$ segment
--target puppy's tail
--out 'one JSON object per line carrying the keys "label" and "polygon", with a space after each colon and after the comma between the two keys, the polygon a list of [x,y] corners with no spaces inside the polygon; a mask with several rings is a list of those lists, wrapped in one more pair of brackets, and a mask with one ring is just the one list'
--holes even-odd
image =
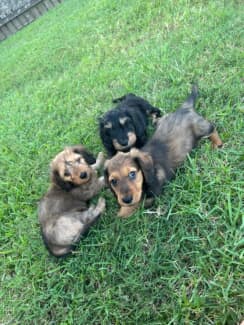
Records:
{"label": "puppy's tail", "polygon": [[191,93],[190,94],[182,105],[181,108],[187,108],[194,109],[197,98],[199,94],[198,88],[197,84],[193,84]]}
{"label": "puppy's tail", "polygon": [[123,96],[112,100],[113,103],[117,103],[125,100],[129,97],[133,97],[137,96],[132,93],[127,93],[129,94],[126,94]]}

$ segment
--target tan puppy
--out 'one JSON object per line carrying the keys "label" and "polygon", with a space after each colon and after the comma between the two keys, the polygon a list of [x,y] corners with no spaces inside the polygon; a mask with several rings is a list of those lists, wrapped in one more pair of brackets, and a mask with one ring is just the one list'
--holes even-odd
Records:
{"label": "tan puppy", "polygon": [[118,152],[112,159],[106,161],[105,166],[105,177],[108,184],[116,196],[121,208],[119,212],[119,216],[126,217],[133,213],[144,197],[146,206],[152,204],[155,196],[160,194],[164,183],[172,178],[175,170],[184,160],[188,154],[201,138],[208,137],[212,142],[213,148],[222,147],[222,142],[214,126],[194,111],[194,106],[197,95],[197,87],[193,86],[192,92],[179,109],[175,112],[164,116],[158,120],[156,131],[150,140],[140,149],[132,149],[127,153]]}
{"label": "tan puppy", "polygon": [[55,256],[61,256],[69,253],[81,237],[96,220],[104,210],[105,206],[105,200],[100,198],[97,205],[88,207],[88,201],[96,195],[104,187],[104,177],[97,178],[97,169],[103,166],[104,160],[102,152],[99,154],[97,160],[82,146],[74,146],[66,148],[55,157],[51,163],[51,187],[39,203],[38,212],[39,221],[41,225],[41,230],[44,242],[48,250]]}

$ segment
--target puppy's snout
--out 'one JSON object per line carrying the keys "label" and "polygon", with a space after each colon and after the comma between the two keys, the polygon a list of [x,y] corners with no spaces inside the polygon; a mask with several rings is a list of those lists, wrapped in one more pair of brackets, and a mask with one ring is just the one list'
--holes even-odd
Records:
{"label": "puppy's snout", "polygon": [[128,140],[127,140],[123,138],[122,140],[121,138],[119,142],[121,146],[127,146],[128,144]]}
{"label": "puppy's snout", "polygon": [[87,172],[81,172],[80,174],[80,178],[83,179],[87,178]]}
{"label": "puppy's snout", "polygon": [[133,199],[132,195],[129,195],[124,197],[123,196],[122,201],[126,204],[130,204],[131,203]]}

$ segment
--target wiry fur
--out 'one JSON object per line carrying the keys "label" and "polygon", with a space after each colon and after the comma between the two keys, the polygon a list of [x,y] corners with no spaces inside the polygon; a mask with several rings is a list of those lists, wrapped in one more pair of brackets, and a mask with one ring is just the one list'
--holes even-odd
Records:
{"label": "wiry fur", "polygon": [[144,99],[133,94],[128,94],[114,100],[112,101],[119,104],[116,107],[108,111],[99,121],[100,136],[109,156],[113,156],[118,151],[128,152],[133,147],[139,148],[143,146],[147,139],[147,134],[148,116],[159,117],[160,115],[160,110],[152,105]]}
{"label": "wiry fur", "polygon": [[[150,140],[140,150],[133,148],[129,153],[118,153],[111,159],[105,162],[105,178],[112,190],[115,194],[121,207],[119,215],[124,216],[130,215],[137,207],[144,196],[146,199],[146,205],[151,204],[155,195],[159,195],[162,189],[163,184],[173,176],[176,168],[183,162],[187,155],[202,137],[208,137],[212,142],[214,148],[222,146],[222,142],[219,137],[214,125],[195,112],[194,107],[197,94],[197,87],[193,85],[192,92],[179,109],[175,112],[164,116],[158,120],[156,131]],[[136,176],[131,179],[131,170],[135,170]]]}
{"label": "wiry fur", "polygon": [[103,165],[104,161],[102,153],[99,154],[97,160],[82,146],[74,146],[66,148],[53,159],[51,163],[51,187],[41,200],[38,207],[38,215],[44,242],[50,253],[56,256],[62,256],[70,252],[80,238],[96,220],[103,211],[105,207],[105,203],[104,199],[100,198],[97,205],[88,207],[89,200],[97,194],[101,190],[104,185],[104,177],[97,178],[97,169]]}

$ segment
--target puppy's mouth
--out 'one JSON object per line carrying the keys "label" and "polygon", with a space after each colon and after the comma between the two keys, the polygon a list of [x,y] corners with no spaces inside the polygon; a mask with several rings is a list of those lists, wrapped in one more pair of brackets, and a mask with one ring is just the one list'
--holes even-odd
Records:
{"label": "puppy's mouth", "polygon": [[141,202],[139,200],[138,202],[134,202],[130,204],[124,204],[126,203],[118,204],[122,207],[128,207],[139,206],[137,205]]}
{"label": "puppy's mouth", "polygon": [[81,185],[85,184],[89,182],[90,178],[85,179],[81,180],[77,178],[75,179],[73,179],[72,182],[77,185]]}
{"label": "puppy's mouth", "polygon": [[113,140],[113,145],[116,150],[121,151],[125,151],[129,149],[130,149],[130,148],[133,144],[132,145],[126,144],[127,145],[122,145],[117,142],[117,140]]}
{"label": "puppy's mouth", "polygon": [[119,204],[120,202],[120,206],[129,207],[129,206],[133,206],[139,203],[139,202],[125,203],[120,201]]}
{"label": "puppy's mouth", "polygon": [[122,142],[121,140],[120,143],[117,139],[113,139],[113,145],[116,150],[121,151],[125,151],[129,149],[133,146],[135,145],[137,139],[135,133],[131,132],[130,131],[127,135],[128,140],[126,142],[126,140]]}

